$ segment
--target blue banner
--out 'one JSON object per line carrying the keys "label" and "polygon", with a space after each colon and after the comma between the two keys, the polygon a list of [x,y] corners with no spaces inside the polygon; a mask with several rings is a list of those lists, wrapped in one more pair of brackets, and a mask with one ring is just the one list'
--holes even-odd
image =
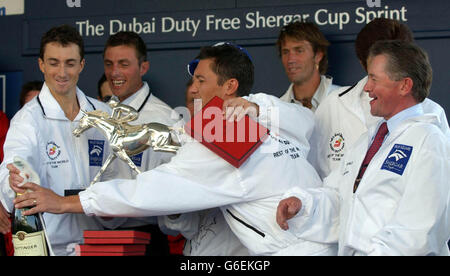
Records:
{"label": "blue banner", "polygon": [[[72,25],[77,28],[85,40],[87,51],[101,51],[107,37],[120,31],[133,31],[139,33],[147,43],[150,49],[188,47],[196,47],[204,41],[245,40],[252,44],[262,44],[269,40],[275,40],[281,27],[292,21],[311,21],[316,23],[327,36],[337,40],[344,40],[351,36],[356,35],[363,26],[375,18],[382,17],[395,19],[407,23],[414,32],[432,32],[435,37],[444,34],[448,36],[448,28],[447,13],[450,9],[450,1],[407,1],[391,0],[381,1],[379,7],[369,4],[375,1],[359,1],[339,3],[313,4],[302,4],[286,6],[238,8],[228,8],[209,10],[200,10],[173,12],[156,12],[136,13],[121,15],[99,15],[59,18],[43,19],[39,18],[26,20],[24,24],[24,54],[34,54],[38,51],[40,36],[52,26],[59,25],[63,22]],[[435,10],[436,5],[441,9]]]}

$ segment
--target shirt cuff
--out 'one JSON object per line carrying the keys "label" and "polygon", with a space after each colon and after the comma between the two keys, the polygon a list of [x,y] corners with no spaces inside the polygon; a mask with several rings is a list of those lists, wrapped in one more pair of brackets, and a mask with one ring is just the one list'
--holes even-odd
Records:
{"label": "shirt cuff", "polygon": [[83,191],[78,194],[80,202],[82,206],[84,213],[88,216],[92,216],[96,215],[93,209],[90,204],[90,193],[88,190],[84,190],[86,191]]}

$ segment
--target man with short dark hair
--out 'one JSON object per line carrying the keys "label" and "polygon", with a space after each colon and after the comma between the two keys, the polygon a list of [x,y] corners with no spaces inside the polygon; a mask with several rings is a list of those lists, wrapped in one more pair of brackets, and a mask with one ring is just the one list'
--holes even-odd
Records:
{"label": "man with short dark hair", "polygon": [[450,234],[448,214],[448,197],[450,190],[448,174],[450,170],[450,144],[448,139],[439,127],[438,117],[433,114],[425,114],[421,103],[428,95],[431,84],[432,70],[426,53],[415,44],[399,41],[378,41],[372,47],[367,58],[368,79],[364,89],[370,98],[370,111],[373,116],[379,116],[384,118],[361,136],[346,154],[339,167],[324,179],[324,187],[319,189],[301,189],[295,188],[285,195],[286,199],[280,202],[277,212],[277,221],[283,229],[293,229],[302,235],[307,235],[309,224],[323,229],[323,233],[318,238],[338,242],[340,255],[449,255],[448,241]]}
{"label": "man with short dark hair", "polygon": [[328,58],[327,49],[330,44],[315,24],[310,22],[301,22],[295,21],[283,27],[280,32],[277,42],[277,49],[287,76],[291,82],[288,91],[280,98],[285,101],[300,104],[315,111],[327,95],[332,91],[340,87],[332,84],[332,78],[325,75],[328,68]]}
{"label": "man with short dark hair", "polygon": [[[51,29],[42,36],[39,63],[39,67],[44,76],[45,82],[39,95],[18,111],[12,120],[4,146],[5,158],[0,168],[0,179],[1,187],[0,201],[10,213],[13,209],[14,191],[10,189],[8,180],[9,170],[18,171],[11,163],[16,156],[26,160],[39,175],[42,186],[52,190],[62,197],[66,193],[86,188],[99,170],[108,154],[108,145],[101,133],[93,129],[87,131],[77,138],[72,135],[72,130],[83,115],[79,110],[92,111],[97,109],[110,110],[106,105],[85,95],[77,86],[79,76],[85,65],[83,40],[77,30],[67,25],[62,25]],[[75,254],[73,244],[83,243],[83,230],[103,230],[103,221],[97,218],[70,214],[56,215],[45,213],[43,216],[53,251],[55,255],[68,255]],[[92,145],[96,145],[100,151],[93,153],[89,150]]]}

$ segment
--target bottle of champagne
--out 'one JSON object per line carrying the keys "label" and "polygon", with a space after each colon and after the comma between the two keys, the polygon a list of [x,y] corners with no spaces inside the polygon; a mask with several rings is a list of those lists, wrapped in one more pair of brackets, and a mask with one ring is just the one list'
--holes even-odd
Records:
{"label": "bottle of champagne", "polygon": [[26,216],[22,213],[30,208],[25,208],[23,209],[14,209],[14,219],[12,225],[12,231],[14,250],[14,256],[48,256],[48,246],[46,241],[45,234],[43,228],[43,224],[38,214]]}
{"label": "bottle of champagne", "polygon": [[[49,252],[49,246],[47,241],[41,214],[37,214],[26,216],[23,213],[31,208],[15,209],[13,211],[14,216],[12,226],[12,234],[14,249],[14,256],[48,256]],[[28,182],[33,182],[40,185],[40,180],[37,174],[26,161],[19,157],[15,157],[13,165],[21,171],[21,175],[24,179],[23,183]],[[16,194],[16,196],[20,196],[20,194]]]}

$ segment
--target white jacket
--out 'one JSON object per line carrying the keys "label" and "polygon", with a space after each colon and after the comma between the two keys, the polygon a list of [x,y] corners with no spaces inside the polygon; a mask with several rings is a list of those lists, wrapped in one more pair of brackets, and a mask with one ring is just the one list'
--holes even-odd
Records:
{"label": "white jacket", "polygon": [[324,187],[320,189],[300,190],[287,193],[285,197],[295,195],[303,201],[303,209],[295,218],[289,221],[290,227],[295,229],[299,235],[308,234],[308,224],[323,230],[322,234],[315,235],[326,241],[339,240],[339,255],[449,255],[447,243],[450,235],[449,199],[450,185],[449,177],[450,165],[450,147],[449,140],[438,127],[439,121],[435,115],[426,114],[404,120],[394,130],[389,129],[389,134],[367,168],[356,192],[353,194],[353,186],[363,159],[378,125],[373,126],[368,132],[362,135],[344,157],[338,168],[331,173],[324,181]]}
{"label": "white jacket", "polygon": [[[101,133],[94,129],[89,129],[78,138],[72,135],[72,131],[77,127],[82,114],[78,114],[74,121],[68,120],[57,102],[50,92],[45,83],[40,94],[16,113],[11,123],[4,146],[5,158],[0,168],[0,186],[1,190],[0,199],[8,211],[12,211],[15,194],[9,186],[9,172],[5,166],[12,162],[14,157],[19,156],[28,161],[40,177],[41,185],[52,190],[59,195],[64,195],[65,190],[85,189],[107,158],[109,147]],[[73,243],[82,243],[83,230],[103,230],[102,226],[96,218],[77,214],[71,214],[55,215],[47,213],[43,215],[52,247],[56,255],[66,255],[72,253],[67,246]],[[107,106],[100,102],[84,95],[82,91],[77,88],[77,98],[81,109],[88,111],[96,109],[109,110]]]}
{"label": "white jacket", "polygon": [[[161,229],[165,230],[167,228],[178,231],[187,239],[183,253],[184,255],[193,256],[240,256],[249,255],[248,249],[246,248],[231,230],[219,208],[212,209],[182,214],[178,219],[171,219],[166,216],[159,216],[158,221]],[[258,103],[262,108],[262,118],[265,122],[271,119],[279,120],[280,115],[285,116],[292,115],[293,111],[291,109],[298,109],[294,106],[288,109],[283,108],[286,104],[277,107],[277,103],[283,103],[274,97],[265,97],[262,93],[248,96],[248,100]],[[273,126],[272,130],[278,133],[278,128],[283,128],[282,132],[286,136],[291,137],[295,137],[295,133],[298,129],[292,127],[291,123],[279,125]],[[337,254],[337,248],[333,248],[328,250],[320,254],[332,255]],[[289,120],[285,120],[281,122],[289,122]],[[274,109],[274,107],[279,108],[284,109]]]}
{"label": "white jacket", "polygon": [[[330,92],[339,88],[341,87],[332,83],[332,77],[324,75],[321,75],[321,81],[316,91],[315,92],[311,102],[312,106],[311,110],[314,112],[323,101],[330,93]],[[280,99],[286,102],[295,103],[302,105],[301,101],[296,101],[293,89],[293,84],[292,82],[285,94],[280,97]]]}
{"label": "white jacket", "polygon": [[[315,113],[316,124],[311,141],[311,150],[308,158],[323,180],[332,170],[339,166],[339,163],[345,155],[347,151],[358,138],[372,126],[380,121],[382,117],[375,117],[370,114],[370,99],[367,93],[363,89],[367,81],[367,76],[351,87],[344,87],[332,92],[321,104]],[[450,138],[450,132],[447,119],[444,110],[441,106],[429,99],[425,99],[421,104],[425,113],[432,113],[438,116],[438,125],[445,134]]]}
{"label": "white jacket", "polygon": [[248,250],[232,232],[219,208],[214,208],[205,210],[181,214],[178,218],[172,219],[167,216],[161,216],[157,218],[161,228],[167,227],[173,230],[177,230],[187,239],[183,251],[183,255],[188,256],[245,256],[249,255]]}
{"label": "white jacket", "polygon": [[[135,180],[116,180],[98,183],[80,194],[80,201],[86,214],[104,216],[146,216],[176,214],[219,207],[233,232],[249,250],[251,254],[261,255],[278,254],[299,254],[306,255],[319,254],[330,249],[329,245],[298,238],[292,231],[283,231],[276,222],[276,208],[285,191],[298,185],[304,188],[321,186],[321,182],[316,172],[306,160],[309,149],[308,139],[313,130],[313,115],[311,111],[299,106],[284,103],[274,97],[260,95],[287,105],[281,112],[296,112],[295,116],[301,119],[302,123],[283,122],[291,125],[290,133],[296,135],[297,139],[287,139],[278,135],[273,131],[266,141],[261,145],[239,169],[234,167],[197,141],[192,141],[183,145],[169,163],[138,175]],[[269,120],[262,115],[259,120],[265,125]],[[260,111],[265,108],[259,103]]]}

